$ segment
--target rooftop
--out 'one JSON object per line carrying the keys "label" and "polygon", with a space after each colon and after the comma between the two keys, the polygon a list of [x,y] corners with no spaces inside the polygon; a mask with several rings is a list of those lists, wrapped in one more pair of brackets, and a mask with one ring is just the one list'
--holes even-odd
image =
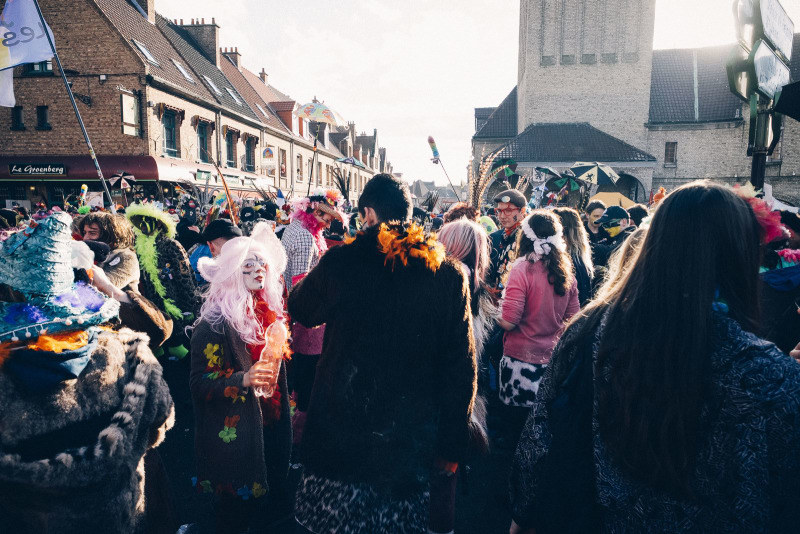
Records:
{"label": "rooftop", "polygon": [[520,163],[527,162],[539,164],[584,161],[639,163],[655,162],[656,158],[645,152],[586,123],[541,123],[532,125],[504,146],[497,156],[501,158],[511,158]]}
{"label": "rooftop", "polygon": [[[479,139],[495,139],[512,138],[517,135],[517,87],[514,87],[512,90],[502,102],[486,119],[482,127],[475,133],[474,138]],[[478,119],[478,112],[476,108],[476,122]],[[477,108],[480,109],[492,109],[490,108]]]}

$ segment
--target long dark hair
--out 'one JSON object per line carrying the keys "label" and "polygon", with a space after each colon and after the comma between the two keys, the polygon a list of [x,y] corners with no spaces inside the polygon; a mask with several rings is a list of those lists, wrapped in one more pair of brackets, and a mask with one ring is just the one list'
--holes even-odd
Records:
{"label": "long dark hair", "polygon": [[712,345],[712,304],[718,297],[727,303],[730,317],[752,333],[758,329],[758,281],[760,228],[749,205],[726,187],[706,181],[698,181],[683,186],[667,196],[656,211],[634,265],[606,293],[590,304],[582,315],[588,317],[573,343],[592,332],[606,311],[608,316],[598,355],[598,366],[608,378],[597,383],[600,433],[614,459],[631,476],[653,487],[684,497],[691,497],[689,483],[697,450],[697,433],[709,380]]}
{"label": "long dark hair", "polygon": [[[550,252],[539,260],[544,262],[548,270],[548,281],[553,287],[557,295],[564,296],[571,287],[574,277],[572,263],[569,254],[558,250],[555,246],[551,246]],[[558,233],[563,234],[563,228],[558,217],[549,211],[539,209],[532,212],[529,217],[523,220],[522,224],[528,224],[538,238],[547,238]],[[529,257],[528,261],[534,261],[529,255],[534,251],[534,243],[525,235],[524,231],[520,231],[516,240],[517,258]]]}

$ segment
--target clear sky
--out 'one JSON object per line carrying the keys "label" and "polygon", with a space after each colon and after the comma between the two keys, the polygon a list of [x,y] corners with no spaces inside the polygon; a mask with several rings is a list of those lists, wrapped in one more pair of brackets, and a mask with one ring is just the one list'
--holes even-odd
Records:
{"label": "clear sky", "polygon": [[[474,130],[474,107],[497,106],[517,82],[519,0],[402,0],[173,0],[156,0],[156,10],[170,19],[214,18],[221,27],[221,47],[238,46],[244,66],[257,73],[265,67],[272,85],[304,104],[316,96],[357,126],[358,132],[378,129],[380,145],[386,147],[389,159],[406,180],[425,179],[445,183],[442,171],[430,162],[431,155],[426,136],[434,135],[446,169],[456,183],[466,179],[466,168],[471,154],[470,140]],[[734,41],[732,0],[657,0],[654,48],[695,47]],[[800,0],[781,0],[795,23],[796,31],[800,31]]]}

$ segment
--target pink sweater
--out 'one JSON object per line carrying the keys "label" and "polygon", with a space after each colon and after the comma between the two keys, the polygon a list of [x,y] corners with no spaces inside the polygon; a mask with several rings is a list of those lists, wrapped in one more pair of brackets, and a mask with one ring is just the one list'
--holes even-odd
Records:
{"label": "pink sweater", "polygon": [[518,326],[504,335],[504,354],[527,363],[540,364],[549,363],[553,348],[561,334],[565,322],[580,309],[578,297],[577,282],[573,279],[570,289],[564,296],[557,295],[547,278],[547,269],[543,263],[518,260],[511,269],[502,303],[502,319]]}

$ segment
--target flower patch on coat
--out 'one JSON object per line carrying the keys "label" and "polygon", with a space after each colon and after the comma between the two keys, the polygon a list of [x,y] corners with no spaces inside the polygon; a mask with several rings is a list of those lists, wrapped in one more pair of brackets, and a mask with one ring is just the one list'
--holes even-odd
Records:
{"label": "flower patch on coat", "polygon": [[206,372],[204,375],[205,378],[215,380],[221,377],[230,378],[233,372],[233,368],[222,368],[222,350],[219,344],[208,343],[205,348],[204,352],[207,362]]}
{"label": "flower patch on coat", "polygon": [[233,441],[237,438],[236,427],[240,418],[239,414],[234,416],[226,417],[224,421],[224,429],[217,434],[225,443],[229,443]]}

